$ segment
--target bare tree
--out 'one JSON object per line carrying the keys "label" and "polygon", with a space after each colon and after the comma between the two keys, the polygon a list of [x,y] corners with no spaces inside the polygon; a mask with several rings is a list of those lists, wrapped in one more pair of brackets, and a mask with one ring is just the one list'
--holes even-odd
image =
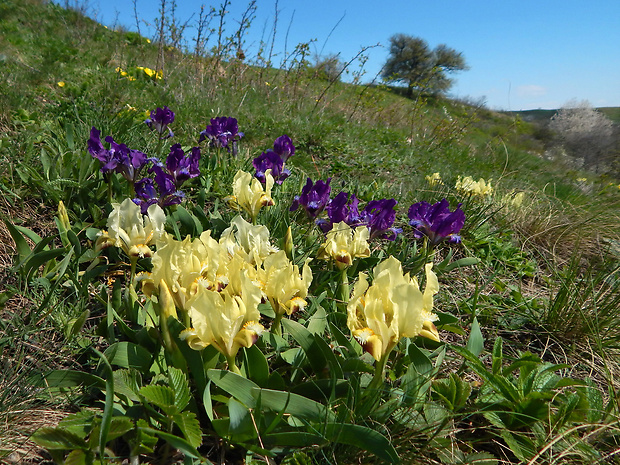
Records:
{"label": "bare tree", "polygon": [[593,169],[598,172],[601,163],[605,163],[605,155],[611,147],[613,141],[614,127],[613,122],[591,106],[589,102],[585,100],[581,102],[571,101],[566,104],[551,118],[550,127],[566,151],[571,155],[577,158],[583,159],[583,166],[587,169]]}

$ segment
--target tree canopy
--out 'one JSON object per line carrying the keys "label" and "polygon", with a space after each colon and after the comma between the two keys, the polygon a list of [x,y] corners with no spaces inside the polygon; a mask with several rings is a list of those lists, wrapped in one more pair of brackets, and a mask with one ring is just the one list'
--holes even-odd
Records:
{"label": "tree canopy", "polygon": [[432,93],[445,93],[453,85],[453,80],[448,77],[449,73],[469,69],[462,54],[442,43],[432,50],[429,45],[424,39],[404,34],[396,34],[390,38],[390,53],[382,72],[383,79],[388,82],[402,82],[407,84],[407,95],[411,96],[415,88]]}

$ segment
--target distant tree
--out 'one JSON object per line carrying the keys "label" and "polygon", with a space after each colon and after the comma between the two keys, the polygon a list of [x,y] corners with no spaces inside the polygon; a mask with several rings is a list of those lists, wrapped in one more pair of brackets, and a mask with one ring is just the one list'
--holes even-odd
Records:
{"label": "distant tree", "polygon": [[330,55],[323,56],[315,55],[314,60],[315,64],[311,67],[314,71],[314,76],[319,79],[330,81],[330,82],[339,81],[346,65],[341,60],[339,54],[328,54]]}
{"label": "distant tree", "polygon": [[404,34],[396,34],[390,38],[390,54],[382,72],[383,79],[388,82],[402,82],[407,84],[407,96],[412,96],[414,88],[433,93],[445,93],[453,85],[453,80],[449,78],[448,74],[468,69],[464,58],[461,53],[443,44],[438,45],[435,49],[431,49],[425,40]]}
{"label": "distant tree", "polygon": [[583,159],[584,168],[598,171],[600,163],[606,163],[606,154],[610,151],[614,135],[614,125],[612,121],[591,106],[588,101],[571,101],[564,105],[551,119],[549,127],[555,134],[557,139],[568,153],[574,157]]}

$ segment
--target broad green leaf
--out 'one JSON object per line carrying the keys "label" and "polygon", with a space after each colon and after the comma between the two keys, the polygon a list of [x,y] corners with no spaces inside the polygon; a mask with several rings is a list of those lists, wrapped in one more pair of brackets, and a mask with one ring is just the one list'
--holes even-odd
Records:
{"label": "broad green leaf", "polygon": [[84,410],[69,415],[61,420],[58,425],[58,427],[64,429],[77,435],[82,438],[86,438],[93,427],[95,417],[95,413]]}
{"label": "broad green leaf", "polygon": [[88,465],[93,463],[92,452],[79,449],[77,449],[70,452],[65,459],[64,465]]}
{"label": "broad green leaf", "polygon": [[103,390],[106,384],[102,378],[92,374],[74,370],[54,370],[44,376],[45,384],[50,387],[74,387],[79,386],[92,387],[96,387]]}
{"label": "broad green leaf", "polygon": [[[126,433],[134,428],[134,422],[131,418],[124,416],[112,416],[109,427],[106,439],[108,443],[113,440],[125,435]],[[91,450],[100,447],[99,439],[100,435],[101,422],[98,422],[93,429],[89,441],[89,446]]]}
{"label": "broad green leaf", "polygon": [[191,397],[189,386],[186,375],[182,370],[174,367],[168,367],[168,377],[169,385],[172,389],[174,393],[174,403],[179,411],[182,411],[189,404]]}
{"label": "broad green leaf", "polygon": [[118,396],[124,396],[129,400],[135,402],[140,401],[139,392],[141,385],[141,377],[139,372],[134,369],[119,369],[114,371],[115,389],[115,394]]}
{"label": "broad green leaf", "polygon": [[466,347],[469,352],[476,356],[480,355],[484,349],[484,340],[476,317],[474,317],[471,327],[470,334]]}
{"label": "broad green leaf", "polygon": [[39,445],[47,449],[54,450],[62,450],[85,449],[88,447],[86,441],[74,433],[72,433],[63,428],[41,427],[31,437],[32,440]]}
{"label": "broad green leaf", "polygon": [[197,351],[190,348],[186,342],[179,339],[179,335],[185,328],[179,321],[172,317],[168,319],[169,330],[174,341],[187,363],[189,373],[195,383],[198,392],[204,392],[207,382],[207,378],[205,366],[210,366],[206,361],[211,358],[219,358],[219,352],[214,348],[210,346],[201,351]]}
{"label": "broad green leaf", "polygon": [[15,224],[15,229],[20,232],[23,236],[29,239],[36,245],[43,240],[42,237],[30,229],[22,226],[16,225]]}
{"label": "broad green leaf", "polygon": [[365,426],[347,423],[327,423],[324,434],[327,439],[331,441],[354,446],[369,452],[386,461],[393,464],[400,461],[399,456],[389,440],[380,433]]}
{"label": "broad green leaf", "polygon": [[159,407],[168,414],[177,412],[175,404],[175,396],[171,387],[159,385],[149,385],[141,388],[139,392],[147,401]]}
{"label": "broad green leaf", "polygon": [[418,347],[413,343],[411,343],[408,348],[408,355],[412,364],[416,371],[420,376],[428,376],[433,369],[432,363],[430,359],[423,350]]}
{"label": "broad green leaf", "polygon": [[306,328],[298,322],[284,318],[282,321],[283,326],[299,344],[304,351],[315,373],[321,373],[327,367],[327,361],[323,352],[320,347],[316,344],[314,335]]}
{"label": "broad green leaf", "polygon": [[277,412],[283,412],[308,421],[322,423],[335,420],[335,415],[323,405],[317,402],[297,394],[287,392],[256,388],[252,390],[252,396],[256,399],[260,396],[262,407]]}
{"label": "broad green leaf", "polygon": [[300,432],[290,432],[272,433],[263,437],[265,444],[271,447],[278,446],[282,446],[303,447],[320,446],[325,444],[328,442],[326,438],[320,435],[306,432]]}
{"label": "broad green leaf", "polygon": [[199,236],[202,232],[202,226],[199,220],[191,214],[183,207],[181,205],[177,205],[177,207],[173,215],[181,224],[185,232],[193,236]]}
{"label": "broad green leaf", "polygon": [[229,399],[228,405],[229,419],[230,420],[229,427],[229,433],[234,433],[239,430],[243,422],[249,417],[250,413],[248,408],[233,397]]}
{"label": "broad green leaf", "polygon": [[134,368],[143,373],[147,373],[152,363],[153,355],[143,347],[134,343],[124,341],[113,344],[106,349],[104,354],[108,359],[110,364],[122,367],[123,368]]}
{"label": "broad green leaf", "polygon": [[297,385],[292,388],[293,392],[302,396],[318,401],[324,401],[328,399],[345,397],[349,392],[350,388],[350,384],[349,380],[343,379],[325,379],[313,380],[303,383]]}
{"label": "broad green leaf", "polygon": [[199,422],[194,412],[186,411],[173,415],[173,422],[179,427],[189,444],[196,448],[202,444],[202,433]]}
{"label": "broad green leaf", "polygon": [[317,306],[316,310],[309,319],[307,327],[308,331],[319,336],[323,334],[326,328],[327,324],[327,318],[325,310],[322,306]]}
{"label": "broad green leaf", "polygon": [[256,345],[252,345],[252,346],[243,350],[244,360],[242,369],[246,372],[247,377],[262,387],[267,387],[269,376],[269,366],[266,357]]}
{"label": "broad green leaf", "polygon": [[249,408],[254,408],[255,404],[255,396],[252,394],[254,389],[261,389],[258,385],[240,375],[224,370],[209,369],[207,373],[210,380],[216,385],[233,396],[242,403]]}
{"label": "broad green leaf", "polygon": [[359,344],[353,344],[336,325],[329,321],[329,326],[331,334],[335,338],[338,345],[342,346],[347,349],[348,355],[350,357],[355,357],[359,356],[364,352]]}

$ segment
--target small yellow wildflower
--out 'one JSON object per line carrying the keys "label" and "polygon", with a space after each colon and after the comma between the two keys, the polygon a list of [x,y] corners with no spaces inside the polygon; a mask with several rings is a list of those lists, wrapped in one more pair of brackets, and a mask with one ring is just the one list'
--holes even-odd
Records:
{"label": "small yellow wildflower", "polygon": [[455,188],[461,193],[475,196],[484,197],[493,194],[493,189],[491,185],[491,180],[486,181],[482,178],[478,179],[480,180],[475,182],[471,176],[467,176],[463,178],[459,176],[456,183]]}
{"label": "small yellow wildflower", "polygon": [[64,81],[60,81],[57,83],[58,87],[65,87],[65,83]]}
{"label": "small yellow wildflower", "polygon": [[436,172],[431,175],[428,175],[425,177],[429,185],[430,186],[434,186],[443,184],[443,182],[439,173],[437,172]]}

